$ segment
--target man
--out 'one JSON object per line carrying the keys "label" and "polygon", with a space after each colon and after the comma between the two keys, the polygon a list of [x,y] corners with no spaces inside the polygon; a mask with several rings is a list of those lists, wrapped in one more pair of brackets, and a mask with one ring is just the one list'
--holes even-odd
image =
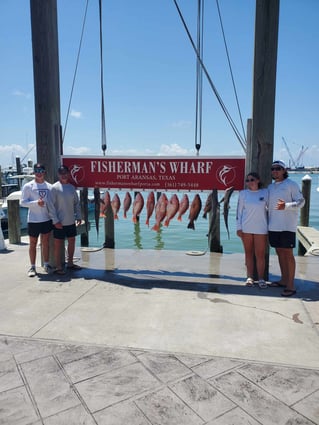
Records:
{"label": "man", "polygon": [[274,182],[268,186],[269,194],[269,242],[271,246],[275,248],[278,258],[281,271],[281,279],[277,282],[272,282],[269,286],[283,287],[284,289],[281,295],[288,298],[296,293],[294,285],[295,268],[296,268],[293,250],[296,244],[296,234],[299,211],[303,206],[305,201],[297,183],[289,179],[285,163],[281,159],[273,162],[271,169],[272,177]]}
{"label": "man", "polygon": [[32,277],[36,276],[36,249],[39,235],[41,235],[41,246],[44,265],[43,267],[46,272],[50,274],[49,255],[49,245],[50,233],[52,229],[52,222],[49,215],[48,208],[49,197],[50,197],[51,184],[45,181],[45,166],[37,162],[34,166],[34,179],[31,181],[25,184],[22,190],[21,205],[28,208],[28,215],[27,219],[28,223],[29,247],[30,268],[28,271],[28,276]]}
{"label": "man", "polygon": [[81,269],[81,267],[74,264],[73,260],[75,249],[76,225],[81,224],[81,217],[80,204],[78,196],[74,186],[69,182],[70,176],[69,170],[67,166],[62,165],[58,170],[58,181],[52,185],[51,194],[51,202],[49,206],[50,214],[53,224],[54,248],[55,263],[56,268],[55,272],[60,275],[64,275],[65,273],[64,267],[62,267],[62,261],[64,246],[64,241],[66,237],[68,241],[67,254],[67,268],[75,270]]}

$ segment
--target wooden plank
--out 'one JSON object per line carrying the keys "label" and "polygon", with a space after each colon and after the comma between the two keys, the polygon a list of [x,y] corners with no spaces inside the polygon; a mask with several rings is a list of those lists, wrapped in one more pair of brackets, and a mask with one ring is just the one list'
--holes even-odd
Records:
{"label": "wooden plank", "polygon": [[316,229],[312,227],[302,226],[298,226],[297,228],[297,232],[296,234],[298,239],[304,247],[305,247],[306,251],[305,255],[319,255],[319,231]]}

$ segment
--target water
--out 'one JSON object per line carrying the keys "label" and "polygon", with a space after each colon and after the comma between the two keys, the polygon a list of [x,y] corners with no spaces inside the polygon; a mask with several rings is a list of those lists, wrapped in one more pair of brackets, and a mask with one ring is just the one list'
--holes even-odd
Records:
{"label": "water", "polygon": [[[161,226],[160,232],[156,232],[151,229],[155,222],[155,211],[151,218],[149,227],[145,224],[146,218],[146,200],[149,192],[142,192],[145,202],[138,225],[132,222],[132,205],[127,215],[127,219],[123,218],[123,214],[122,205],[119,213],[119,220],[115,220],[114,232],[115,234],[115,249],[159,249],[183,251],[205,251],[208,247],[208,240],[207,236],[208,231],[209,221],[202,218],[203,210],[208,194],[203,192],[200,195],[202,202],[202,210],[195,224],[195,230],[187,229],[188,219],[188,210],[184,215],[181,222],[177,221],[176,216],[170,223],[168,227]],[[223,209],[223,203],[221,204],[220,225],[220,231],[221,243],[224,253],[242,253],[243,251],[241,240],[236,236],[236,209],[238,197],[237,191],[231,195],[229,215],[229,227],[230,237],[228,237],[224,222]],[[319,175],[313,173],[312,176],[309,225],[319,229],[319,193],[317,189],[319,186]],[[94,218],[94,213],[90,213],[89,218],[91,228],[89,236],[89,246],[102,246],[104,242],[104,219],[100,217],[99,224],[99,234],[97,234]],[[289,177],[301,186],[304,173],[290,173]],[[122,204],[126,191],[118,192]],[[195,194],[196,193],[188,193],[190,204]],[[218,200],[222,200],[223,192],[218,192]],[[180,200],[183,194],[183,192],[178,194]],[[111,199],[115,192],[110,191]],[[80,238],[77,238],[77,244],[80,245]],[[168,198],[172,195],[168,192]]]}

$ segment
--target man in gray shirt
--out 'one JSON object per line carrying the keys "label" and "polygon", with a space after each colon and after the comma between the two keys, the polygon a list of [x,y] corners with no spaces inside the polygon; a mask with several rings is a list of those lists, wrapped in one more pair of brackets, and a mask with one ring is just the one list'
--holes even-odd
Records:
{"label": "man in gray shirt", "polygon": [[55,272],[60,275],[66,274],[62,265],[62,261],[65,237],[68,241],[67,252],[67,268],[75,270],[81,269],[79,265],[74,264],[73,260],[75,249],[76,225],[81,224],[81,215],[79,198],[76,191],[75,187],[69,182],[70,176],[69,170],[67,166],[62,165],[58,170],[58,181],[52,185],[51,192],[51,200],[49,210],[53,225],[54,247],[54,252],[56,269]]}

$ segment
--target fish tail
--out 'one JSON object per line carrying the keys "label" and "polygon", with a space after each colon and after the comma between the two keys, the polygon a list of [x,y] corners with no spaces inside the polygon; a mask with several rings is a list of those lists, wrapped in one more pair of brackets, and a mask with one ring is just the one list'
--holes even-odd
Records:
{"label": "fish tail", "polygon": [[187,227],[187,228],[195,230],[195,228],[194,221],[190,221]]}
{"label": "fish tail", "polygon": [[157,231],[158,233],[160,226],[159,228],[159,224],[156,223],[152,228],[151,230]]}
{"label": "fish tail", "polygon": [[137,223],[137,219],[136,216],[133,216],[132,220],[135,225]]}
{"label": "fish tail", "polygon": [[127,216],[126,212],[124,212],[123,217],[126,218],[127,218]]}
{"label": "fish tail", "polygon": [[149,225],[149,218],[147,218],[145,223],[148,227]]}
{"label": "fish tail", "polygon": [[178,221],[182,221],[182,218],[180,214],[177,218]]}
{"label": "fish tail", "polygon": [[205,212],[202,217],[202,218],[207,219],[207,212]]}
{"label": "fish tail", "polygon": [[165,227],[168,227],[169,225],[169,221],[171,221],[167,218],[164,222],[165,223],[163,223]]}
{"label": "fish tail", "polygon": [[119,218],[117,213],[115,214],[114,215],[114,219],[117,219],[118,221]]}

